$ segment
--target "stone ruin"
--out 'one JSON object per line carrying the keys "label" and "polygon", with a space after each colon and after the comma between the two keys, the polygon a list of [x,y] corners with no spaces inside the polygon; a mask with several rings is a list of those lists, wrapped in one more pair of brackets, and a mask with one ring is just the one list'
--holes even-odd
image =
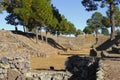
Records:
{"label": "stone ruin", "polygon": [[17,54],[9,55],[11,54],[6,54],[4,55],[0,55],[0,80],[68,80],[68,79],[71,75],[72,74],[62,71],[31,71],[30,64],[30,55],[26,54]]}
{"label": "stone ruin", "polygon": [[[4,32],[0,34],[1,35],[0,38],[1,38],[0,43],[0,76],[0,80],[71,80],[75,79],[80,80],[96,80],[97,76],[99,76],[98,78],[100,77],[99,73],[98,75],[96,74],[98,67],[98,61],[96,58],[95,62],[92,62],[92,59],[88,57],[81,57],[75,56],[69,57],[65,64],[66,66],[66,71],[56,71],[52,70],[48,71],[35,71],[31,70],[30,65],[30,56],[36,56],[34,55],[41,56],[41,53],[39,54],[36,53],[38,52],[18,39],[9,32],[9,34],[3,31]],[[22,47],[27,48],[27,50],[25,49],[20,50],[16,51],[11,49],[13,49],[13,45],[17,47],[15,48]],[[13,44],[15,43],[20,43],[18,44]],[[5,47],[8,46],[8,48]],[[32,53],[31,51],[32,49]],[[5,36],[7,37],[4,37]],[[14,39],[11,39],[12,38]],[[11,43],[8,43],[9,42]],[[12,52],[13,51],[15,52]]]}
{"label": "stone ruin", "polygon": [[24,80],[19,78],[26,78],[24,77],[26,74],[30,69],[30,56],[27,54],[12,54],[14,55],[8,54],[3,54],[5,55],[0,55],[0,80]]}

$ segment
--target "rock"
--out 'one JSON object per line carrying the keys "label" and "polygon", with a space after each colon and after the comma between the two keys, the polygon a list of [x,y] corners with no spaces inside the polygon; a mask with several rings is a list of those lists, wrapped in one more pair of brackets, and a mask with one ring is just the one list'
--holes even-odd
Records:
{"label": "rock", "polygon": [[4,56],[1,60],[2,63],[4,64],[8,63],[8,59],[5,57]]}
{"label": "rock", "polygon": [[0,80],[3,80],[5,78],[3,74],[0,74]]}
{"label": "rock", "polygon": [[10,66],[7,62],[7,64],[1,64],[0,62],[0,68],[2,68],[6,69],[10,68]]}
{"label": "rock", "polygon": [[10,68],[13,69],[15,68],[15,65],[14,64],[10,64]]}
{"label": "rock", "polygon": [[2,70],[4,69],[0,68],[0,74],[4,71]]}
{"label": "rock", "polygon": [[8,69],[7,76],[8,74],[8,80],[16,80],[16,79],[20,74],[20,72],[15,69]]}
{"label": "rock", "polygon": [[30,68],[30,64],[31,63],[27,62],[24,64],[24,68]]}
{"label": "rock", "polygon": [[26,77],[23,75],[21,75],[17,77],[16,80],[26,80]]}

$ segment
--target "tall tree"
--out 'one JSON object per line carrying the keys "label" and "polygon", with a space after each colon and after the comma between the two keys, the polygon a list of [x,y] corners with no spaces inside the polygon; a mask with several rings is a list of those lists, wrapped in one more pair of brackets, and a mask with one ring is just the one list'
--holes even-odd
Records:
{"label": "tall tree", "polygon": [[95,32],[96,36],[96,40],[98,40],[98,31],[101,27],[102,29],[103,24],[102,23],[103,17],[101,13],[100,12],[96,12],[92,15],[91,19],[88,19],[87,22],[88,26],[90,27],[93,32]]}
{"label": "tall tree", "polygon": [[[47,26],[51,23],[52,17],[52,10],[50,2],[50,0],[5,0],[4,2],[4,6],[6,9],[10,14],[12,13],[16,14],[18,18],[22,25],[26,26],[27,27],[34,28],[38,29],[37,28],[36,26],[44,26],[49,27]],[[38,42],[38,39],[36,39],[36,42]],[[37,37],[37,33],[38,34],[36,31],[36,37]],[[39,30],[35,30],[37,31]]]}
{"label": "tall tree", "polygon": [[76,33],[76,29],[74,25],[73,23],[72,25],[72,23],[68,21],[67,24],[68,22],[68,30],[64,33],[71,34],[75,34]]}
{"label": "tall tree", "polygon": [[83,7],[84,5],[87,11],[97,10],[98,8],[98,2],[101,2],[101,5],[99,6],[104,7],[107,5],[109,6],[110,12],[110,16],[111,30],[111,39],[112,41],[115,37],[115,25],[114,12],[114,6],[117,6],[120,2],[120,0],[82,0]]}
{"label": "tall tree", "polygon": [[88,26],[84,28],[83,31],[85,34],[89,34],[93,33],[92,29]]}
{"label": "tall tree", "polygon": [[16,14],[12,13],[8,15],[5,19],[7,22],[7,24],[10,24],[15,26],[15,31],[17,32],[18,31],[17,26],[19,23],[18,19]]}
{"label": "tall tree", "polygon": [[[46,26],[46,28],[48,28],[52,20],[53,14],[52,13],[52,9],[49,1],[45,0],[33,0],[32,7],[33,12],[33,16],[32,16],[34,20],[35,25],[36,24],[39,24],[41,26]],[[46,43],[47,41],[47,34],[46,36]]]}

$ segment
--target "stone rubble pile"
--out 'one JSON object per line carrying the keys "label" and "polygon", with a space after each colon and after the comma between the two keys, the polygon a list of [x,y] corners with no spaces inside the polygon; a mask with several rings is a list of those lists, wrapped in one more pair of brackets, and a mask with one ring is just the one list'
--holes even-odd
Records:
{"label": "stone rubble pile", "polygon": [[20,38],[16,36],[18,35],[11,33],[13,32],[2,30],[0,30],[0,53],[3,54],[1,53],[6,54],[16,54],[14,53],[18,54],[23,53],[28,53],[32,56],[34,57],[35,56],[39,56],[46,57],[46,54],[40,50],[37,50],[23,41],[24,40],[18,39]]}
{"label": "stone rubble pile", "polygon": [[0,55],[0,80],[20,80],[16,78],[18,78],[22,75],[25,75],[30,69],[30,56],[27,54],[15,54],[13,55],[8,54],[4,55]]}
{"label": "stone rubble pile", "polygon": [[27,73],[26,77],[28,78],[26,79],[33,80],[68,80],[71,75],[70,73],[62,71],[42,71],[36,72],[38,71],[34,72],[31,72]]}
{"label": "stone rubble pile", "polygon": [[104,74],[105,76],[103,68],[104,67],[101,59],[99,62],[99,66],[97,74],[97,80],[104,80]]}

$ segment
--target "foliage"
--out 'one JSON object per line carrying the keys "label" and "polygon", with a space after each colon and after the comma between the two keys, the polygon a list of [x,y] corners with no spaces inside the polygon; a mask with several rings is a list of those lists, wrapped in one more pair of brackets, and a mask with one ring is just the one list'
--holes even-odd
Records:
{"label": "foliage", "polygon": [[17,16],[13,13],[12,13],[5,18],[5,19],[7,22],[7,24],[9,24],[17,26],[19,24]]}
{"label": "foliage", "polygon": [[103,17],[102,22],[103,26],[107,28],[110,27],[110,18],[106,17]]}
{"label": "foliage", "polygon": [[83,32],[79,29],[77,30],[76,31],[75,37],[76,36],[77,36],[81,34],[83,34]]}
{"label": "foliage", "polygon": [[0,0],[0,13],[2,13],[3,8],[2,4],[2,0]]}
{"label": "foliage", "polygon": [[62,22],[61,14],[60,14],[58,9],[52,5],[51,4],[53,14],[53,18],[52,19],[51,24],[50,24],[48,29],[51,31],[54,30],[58,31],[59,29],[58,28],[60,25],[61,20]]}
{"label": "foliage", "polygon": [[88,26],[84,28],[83,32],[86,34],[92,34],[93,33],[91,28]]}
{"label": "foliage", "polygon": [[102,21],[103,17],[101,13],[97,12],[96,12],[92,15],[91,19],[88,19],[87,22],[88,25],[92,30],[94,32],[97,34],[98,33],[98,29],[100,29],[103,25],[102,26]]}
{"label": "foliage", "polygon": [[105,35],[109,35],[109,32],[107,28],[102,28],[102,32],[101,33]]}
{"label": "foliage", "polygon": [[[98,6],[100,2],[102,3],[100,5],[102,7],[108,6],[109,9],[110,11],[110,23],[111,23],[111,40],[113,40],[115,38],[115,18],[114,15],[115,15],[115,10],[114,9],[115,6],[117,6],[120,3],[120,0],[82,0],[82,4],[83,4],[83,6],[85,6],[85,7],[87,11],[93,11],[93,10],[97,10],[98,9]],[[98,2],[99,2],[99,3]]]}
{"label": "foliage", "polygon": [[69,34],[75,34],[76,32],[76,28],[73,26],[75,25],[70,22],[68,22],[68,29],[66,33]]}
{"label": "foliage", "polygon": [[120,29],[118,29],[115,31],[117,35],[120,35]]}

